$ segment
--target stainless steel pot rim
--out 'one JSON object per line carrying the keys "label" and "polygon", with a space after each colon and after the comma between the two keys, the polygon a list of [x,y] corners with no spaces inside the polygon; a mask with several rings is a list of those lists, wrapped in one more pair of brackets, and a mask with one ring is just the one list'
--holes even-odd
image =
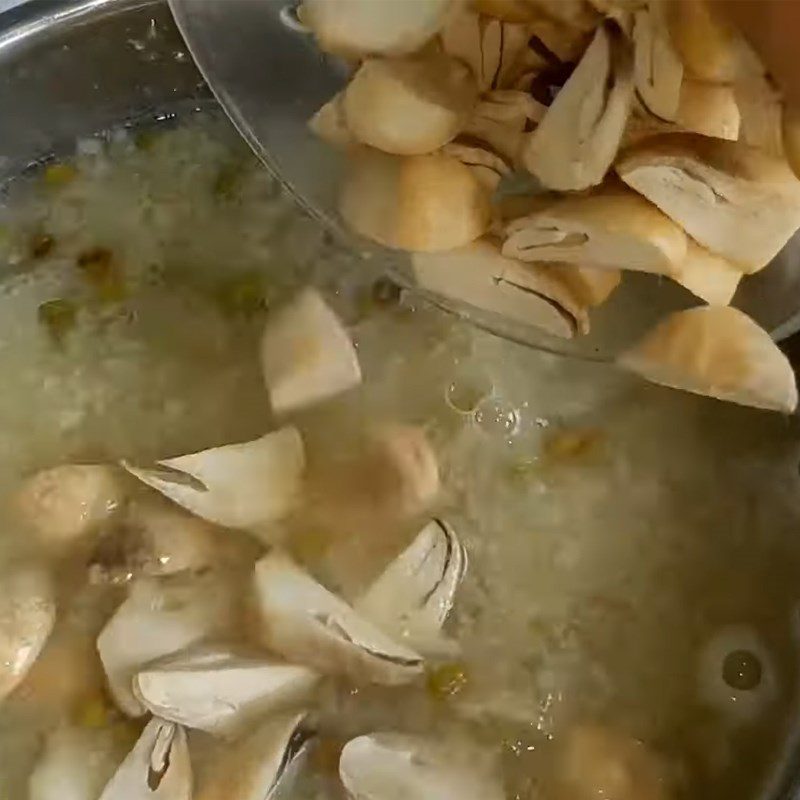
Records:
{"label": "stainless steel pot rim", "polygon": [[120,9],[135,9],[157,4],[158,0],[76,0],[72,2],[65,0],[20,0],[22,1],[5,9],[0,8],[0,48],[12,47],[16,44],[24,43],[34,37],[48,34],[52,28],[79,21],[85,17],[89,17],[89,22],[94,21],[105,13],[110,14],[119,13]]}

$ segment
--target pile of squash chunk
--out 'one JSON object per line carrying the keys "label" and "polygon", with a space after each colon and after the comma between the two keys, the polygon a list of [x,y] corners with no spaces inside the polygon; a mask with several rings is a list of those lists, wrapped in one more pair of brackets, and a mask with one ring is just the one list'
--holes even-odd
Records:
{"label": "pile of squash chunk", "polygon": [[[305,0],[298,13],[323,51],[345,59],[353,68],[348,84],[308,121],[313,132],[345,155],[349,166],[340,194],[340,214],[353,231],[385,246],[410,252],[416,280],[422,288],[565,338],[588,333],[591,310],[605,302],[629,269],[676,281],[697,297],[698,306],[670,314],[618,358],[619,365],[657,383],[746,405],[789,413],[797,407],[797,390],[789,363],[764,330],[730,303],[741,280],[767,266],[800,226],[797,132],[763,64],[741,35],[704,0]],[[503,190],[522,172],[536,189],[515,194]]]}

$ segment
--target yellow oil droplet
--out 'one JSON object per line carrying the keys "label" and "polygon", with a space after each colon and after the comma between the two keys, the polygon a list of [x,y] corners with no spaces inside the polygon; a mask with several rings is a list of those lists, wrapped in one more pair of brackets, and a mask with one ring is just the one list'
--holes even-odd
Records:
{"label": "yellow oil droplet", "polygon": [[550,463],[559,463],[580,461],[598,454],[604,444],[604,437],[602,432],[596,429],[588,428],[576,428],[556,431],[545,438],[543,449],[544,456]]}
{"label": "yellow oil droplet", "polygon": [[527,459],[516,461],[509,465],[508,470],[509,480],[521,482],[535,476],[539,473],[540,467],[538,461]]}
{"label": "yellow oil droplet", "polygon": [[44,173],[44,181],[48,186],[59,187],[66,185],[71,182],[77,177],[78,171],[76,167],[70,164],[57,163],[46,166]]}
{"label": "yellow oil droplet", "polygon": [[459,662],[449,662],[438,665],[429,671],[427,677],[427,687],[430,694],[437,699],[444,699],[454,696],[464,689],[468,682],[468,676],[465,665]]}
{"label": "yellow oil droplet", "polygon": [[267,293],[262,276],[255,273],[245,273],[223,281],[215,291],[215,297],[220,308],[226,316],[233,317],[238,315],[249,317],[267,308]]}
{"label": "yellow oil droplet", "polygon": [[127,293],[121,268],[114,258],[112,251],[104,247],[94,247],[79,254],[76,262],[79,269],[83,274],[88,284],[92,287],[100,301],[112,303],[125,299]]}
{"label": "yellow oil droplet", "polygon": [[80,705],[75,714],[75,722],[77,726],[88,728],[98,728],[105,727],[111,722],[111,711],[104,699],[101,697],[92,697]]}
{"label": "yellow oil droplet", "polygon": [[318,739],[311,753],[311,760],[316,772],[326,775],[333,776],[338,776],[339,764],[340,756],[346,740],[330,736],[323,736]]}

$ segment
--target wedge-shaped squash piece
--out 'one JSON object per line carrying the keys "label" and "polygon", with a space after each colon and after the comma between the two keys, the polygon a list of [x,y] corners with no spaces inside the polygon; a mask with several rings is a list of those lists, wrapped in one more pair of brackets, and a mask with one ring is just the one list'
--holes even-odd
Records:
{"label": "wedge-shaped squash piece", "polygon": [[252,441],[226,445],[195,453],[161,460],[155,467],[138,467],[125,463],[126,469],[143,482],[193,513],[211,522],[228,527],[252,530],[258,530],[288,514],[293,508],[299,494],[305,463],[303,442],[296,428],[288,426]]}
{"label": "wedge-shaped squash piece", "polygon": [[618,359],[621,366],[655,383],[743,405],[789,413],[796,409],[798,397],[794,375],[788,360],[766,332],[741,311],[728,306],[705,306],[671,314],[659,323],[638,343]]}
{"label": "wedge-shaped squash piece", "polygon": [[557,279],[568,287],[579,303],[591,308],[602,305],[619,285],[622,279],[622,270],[606,269],[566,264],[545,264],[539,268],[549,272]]}
{"label": "wedge-shaped squash piece", "polygon": [[306,701],[319,676],[307,668],[275,661],[262,655],[231,649],[227,646],[207,645],[190,649],[147,665],[133,680],[133,693],[151,713],[160,718],[226,738],[235,739],[260,718]]}
{"label": "wedge-shaped squash piece", "polygon": [[681,99],[681,87],[684,75],[683,65],[670,40],[669,35],[663,20],[664,12],[664,0],[651,0],[647,8],[636,11],[633,32],[633,38],[635,51],[635,83],[638,96],[650,111],[663,120],[672,121],[676,119]]}
{"label": "wedge-shaped squash piece", "polygon": [[712,305],[729,305],[744,274],[737,266],[723,257],[714,254],[689,239],[686,258],[681,267],[679,274],[674,278],[676,282],[683,286],[699,298]]}
{"label": "wedge-shaped squash piece", "polygon": [[361,371],[355,348],[345,327],[315,289],[307,288],[267,321],[261,340],[261,364],[273,411],[281,414],[309,406],[354,388],[361,382]]}
{"label": "wedge-shaped squash piece", "polygon": [[344,91],[343,106],[347,128],[358,141],[386,152],[403,155],[415,155],[433,152],[454,138],[466,121],[477,99],[477,85],[468,67],[459,60],[440,53],[427,52],[403,59],[370,58],[363,62]]}
{"label": "wedge-shaped squash piece", "polygon": [[453,0],[379,0],[304,0],[300,12],[302,21],[311,28],[322,50],[350,57],[358,57],[366,54],[403,55],[415,51],[436,35],[444,23]]}
{"label": "wedge-shaped squash piece", "polygon": [[630,110],[633,93],[633,59],[629,44],[616,24],[609,22],[598,29],[592,42],[575,70],[555,98],[536,129],[529,134],[520,151],[521,162],[545,187],[558,190],[580,190],[600,184],[616,155]]}
{"label": "wedge-shaped squash piece", "polygon": [[742,117],[733,88],[731,86],[695,80],[685,79],[681,86],[680,102],[676,119],[678,126],[686,131],[698,133],[707,136],[734,141],[738,140],[742,121]]}
{"label": "wedge-shaped squash piece", "polygon": [[584,308],[559,278],[534,264],[524,264],[502,255],[491,240],[480,240],[468,246],[440,254],[415,254],[413,261],[414,272],[418,282],[424,288],[463,303],[498,314],[516,322],[535,326],[553,335],[568,338],[588,330],[588,318]]}
{"label": "wedge-shaped squash piece", "polygon": [[718,4],[713,0],[679,0],[666,5],[666,19],[671,41],[688,72],[696,78],[717,83],[732,83],[746,76],[763,72],[757,57],[742,36],[715,8]]}
{"label": "wedge-shaped squash piece", "polygon": [[484,233],[490,222],[489,194],[470,169],[457,159],[441,153],[420,156],[398,157],[365,148],[353,156],[340,201],[340,210],[345,221],[354,231],[387,246],[412,251],[432,252],[451,249],[469,243]]}
{"label": "wedge-shaped squash piece", "polygon": [[609,185],[584,195],[559,199],[523,217],[510,221],[505,228],[505,241],[502,249],[503,255],[525,261],[549,261],[616,269],[634,270],[669,275],[676,274],[686,255],[686,237],[683,230],[654,206],[632,191],[617,185]]}
{"label": "wedge-shaped squash piece", "polygon": [[441,34],[441,42],[445,53],[469,66],[481,92],[505,87],[524,53],[531,33],[528,26],[483,16],[465,6],[449,16]]}
{"label": "wedge-shaped squash piece", "polygon": [[397,685],[409,682],[421,673],[424,663],[422,656],[385,634],[341,599],[325,588],[284,554],[273,550],[256,564],[255,575],[256,600],[261,626],[261,638],[266,646],[295,663],[307,665],[325,674],[346,675],[358,682]]}
{"label": "wedge-shaped squash piece", "polygon": [[621,178],[679,224],[700,244],[740,265],[744,272],[753,272],[763,267],[774,257],[800,225],[800,183],[785,161],[768,155],[747,145],[690,134],[666,134],[644,140],[631,148],[617,162],[616,169]]}

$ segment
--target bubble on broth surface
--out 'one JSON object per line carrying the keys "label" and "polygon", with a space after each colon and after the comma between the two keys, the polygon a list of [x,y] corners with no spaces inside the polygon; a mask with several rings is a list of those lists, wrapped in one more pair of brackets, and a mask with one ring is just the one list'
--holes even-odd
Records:
{"label": "bubble on broth surface", "polygon": [[733,689],[740,691],[748,691],[755,690],[761,682],[763,670],[762,664],[757,655],[747,650],[735,650],[725,657],[722,668],[723,680]]}
{"label": "bubble on broth surface", "polygon": [[474,419],[481,430],[489,436],[497,438],[513,437],[519,431],[520,415],[518,410],[499,397],[488,397],[479,403],[474,412]]}
{"label": "bubble on broth surface", "polygon": [[454,376],[445,391],[445,401],[452,410],[460,414],[467,415],[475,414],[483,402],[490,397],[493,391],[493,385],[488,377],[477,372],[464,370]]}
{"label": "bubble on broth surface", "polygon": [[769,706],[779,696],[779,686],[769,651],[755,629],[744,625],[730,625],[722,628],[704,645],[699,657],[699,701],[715,710],[732,724],[739,725],[753,722],[766,713]]}

